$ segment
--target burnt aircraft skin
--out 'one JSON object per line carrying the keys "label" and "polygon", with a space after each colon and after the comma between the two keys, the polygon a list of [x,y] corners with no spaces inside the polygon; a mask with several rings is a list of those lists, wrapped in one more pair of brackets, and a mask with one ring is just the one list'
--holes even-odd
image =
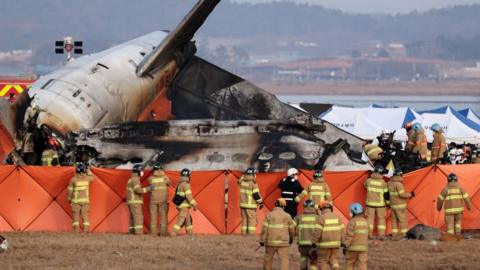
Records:
{"label": "burnt aircraft skin", "polygon": [[252,165],[261,171],[283,171],[293,166],[299,168],[312,169],[322,165],[318,163],[325,151],[325,143],[314,134],[323,129],[321,124],[302,125],[290,122],[265,120],[257,121],[226,121],[204,120],[176,120],[171,121],[126,123],[101,129],[82,130],[73,134],[73,145],[85,151],[96,149],[91,153],[96,153],[95,160],[100,163],[121,162],[134,161],[132,162],[148,161],[157,153],[161,153],[153,159],[163,164],[167,170],[180,170],[186,166],[194,170],[222,170],[226,169],[243,170]]}
{"label": "burnt aircraft skin", "polygon": [[[328,164],[334,165],[354,164],[351,159],[360,155],[363,140],[279,101],[275,96],[236,76],[194,55],[196,50],[191,38],[221,0],[200,0],[173,32],[154,32],[99,53],[79,58],[61,69],[41,78],[32,85],[25,103],[31,109],[37,105],[39,113],[36,127],[45,138],[52,134],[62,141],[65,164],[73,162],[72,157],[79,157],[85,150],[100,161],[125,161],[140,160],[144,162],[157,151],[163,151],[163,158],[167,168],[179,169],[191,163],[193,169],[243,169],[254,163],[261,171],[286,169],[289,165],[301,168],[312,168]],[[143,123],[135,122],[148,106],[161,92],[167,90],[172,104],[172,113],[176,119],[188,122]],[[185,119],[211,119],[232,121],[210,123],[211,130],[226,130],[224,135],[215,133],[205,136],[193,133],[180,136],[164,131],[177,130],[171,126],[183,126],[184,131],[199,129],[198,124]],[[255,120],[267,121],[272,119],[278,130],[260,133],[266,123],[250,122]],[[63,142],[65,136],[75,130],[80,130],[74,140],[78,145]],[[23,109],[16,112],[17,132],[26,114]],[[245,153],[235,148],[241,140],[245,141],[242,148],[249,149]],[[109,134],[123,134],[117,139],[104,137]],[[250,129],[248,135],[238,134],[239,130]],[[140,133],[134,130],[150,130],[146,133]],[[137,134],[140,139],[127,134]],[[293,126],[295,132],[287,130]],[[151,126],[159,125],[159,130]],[[16,124],[10,121],[7,126]],[[45,141],[38,144],[45,146]]]}

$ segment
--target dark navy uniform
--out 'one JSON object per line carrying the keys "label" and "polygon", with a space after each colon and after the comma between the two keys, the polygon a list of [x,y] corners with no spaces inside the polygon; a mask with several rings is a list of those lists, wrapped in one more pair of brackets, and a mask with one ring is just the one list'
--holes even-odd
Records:
{"label": "dark navy uniform", "polygon": [[285,199],[287,204],[287,206],[283,209],[293,218],[295,218],[297,214],[297,208],[298,204],[295,200],[295,197],[303,191],[303,187],[301,185],[299,181],[291,176],[287,176],[281,180],[278,186],[280,188],[281,192],[281,197]]}

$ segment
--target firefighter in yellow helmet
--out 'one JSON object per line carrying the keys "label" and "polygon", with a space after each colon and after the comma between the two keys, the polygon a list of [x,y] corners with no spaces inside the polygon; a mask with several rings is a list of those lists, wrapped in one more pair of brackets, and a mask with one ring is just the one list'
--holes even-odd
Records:
{"label": "firefighter in yellow helmet", "polygon": [[150,231],[152,235],[157,235],[157,231],[158,215],[160,216],[160,236],[167,236],[168,232],[167,228],[167,224],[169,204],[169,197],[168,188],[173,184],[169,178],[158,163],[153,164],[153,175],[148,178],[148,183],[152,188],[150,200],[150,217],[151,221],[150,226]]}
{"label": "firefighter in yellow helmet", "polygon": [[322,172],[318,170],[313,173],[314,179],[310,185],[298,195],[296,196],[295,200],[298,204],[304,196],[308,196],[308,198],[314,202],[316,210],[321,201],[331,201],[331,193],[328,184],[324,180]]}
{"label": "firefighter in yellow helmet", "polygon": [[135,234],[143,234],[143,212],[142,208],[143,204],[143,194],[144,194],[152,190],[152,187],[142,188],[141,183],[141,178],[143,175],[143,166],[138,164],[133,167],[132,171],[132,175],[127,184],[127,204],[129,208],[130,216],[129,228],[129,232]]}
{"label": "firefighter in yellow helmet", "polygon": [[386,209],[388,202],[388,190],[386,182],[383,180],[383,176],[384,168],[381,166],[376,166],[373,172],[364,184],[364,186],[367,192],[366,197],[366,206],[367,210],[366,214],[370,229],[369,234],[369,238],[373,239],[374,223],[376,216],[377,218],[377,226],[378,238],[383,241],[385,237],[386,223]]}
{"label": "firefighter in yellow helmet", "polygon": [[316,245],[315,240],[316,236],[320,234],[320,230],[322,227],[320,225],[320,217],[317,213],[315,208],[316,206],[312,200],[308,199],[304,203],[304,210],[302,215],[296,216],[294,220],[297,226],[296,232],[298,243],[299,250],[300,254],[300,270],[306,270],[308,269],[313,270],[317,270],[318,257]]}
{"label": "firefighter in yellow helmet", "polygon": [[87,174],[87,168],[83,163],[79,163],[76,167],[76,173],[69,183],[67,190],[67,198],[71,205],[73,218],[72,223],[72,227],[75,232],[80,232],[80,216],[82,217],[83,223],[83,231],[88,233],[90,224],[88,216],[89,210],[90,201],[89,196],[89,190],[90,184],[93,180],[93,177]]}
{"label": "firefighter in yellow helmet", "polygon": [[333,205],[328,202],[322,202],[319,207],[322,212],[319,222],[320,227],[320,231],[315,240],[317,247],[319,248],[318,253],[318,257],[320,268],[320,270],[335,269],[340,269],[339,261],[341,242],[345,235],[345,230],[344,225],[340,217],[333,212]]}
{"label": "firefighter in yellow helmet", "polygon": [[462,188],[458,182],[457,175],[453,173],[448,175],[448,183],[446,187],[442,190],[438,197],[437,202],[437,210],[441,211],[443,205],[445,204],[445,221],[447,228],[447,232],[451,234],[455,234],[460,235],[462,228],[462,222],[465,205],[470,212],[471,208],[471,202],[468,193]]}
{"label": "firefighter in yellow helmet", "polygon": [[195,212],[197,204],[193,196],[190,185],[190,179],[191,171],[188,169],[183,169],[177,186],[174,199],[174,203],[175,203],[179,212],[177,222],[174,226],[172,235],[176,236],[182,227],[185,226],[186,233],[189,235],[193,235],[193,226],[192,219],[190,213],[190,208],[192,208]]}
{"label": "firefighter in yellow helmet", "polygon": [[404,239],[408,230],[407,209],[407,199],[414,197],[414,192],[405,192],[403,182],[403,178],[401,169],[397,168],[394,173],[387,185],[388,186],[390,203],[390,207],[392,210],[392,231],[394,240],[399,240]]}
{"label": "firefighter in yellow helmet", "polygon": [[289,214],[283,211],[287,204],[284,198],[279,198],[275,203],[275,207],[266,217],[263,224],[260,239],[260,245],[265,247],[265,253],[263,267],[264,270],[271,270],[273,265],[273,257],[277,252],[280,260],[280,270],[289,270],[289,246],[293,241],[295,230],[295,223]]}
{"label": "firefighter in yellow helmet", "polygon": [[243,176],[239,179],[238,183],[240,186],[240,206],[242,222],[241,233],[244,234],[256,234],[257,218],[257,206],[261,209],[263,208],[263,201],[260,195],[259,189],[255,179],[255,169],[251,168],[248,168]]}
{"label": "firefighter in yellow helmet", "polygon": [[349,222],[346,234],[342,242],[342,245],[346,254],[347,259],[346,268],[347,270],[351,270],[355,269],[360,270],[367,270],[367,261],[368,257],[367,253],[368,249],[368,239],[369,229],[367,220],[363,217],[363,208],[361,204],[357,203],[353,203],[350,207],[350,212],[352,217]]}

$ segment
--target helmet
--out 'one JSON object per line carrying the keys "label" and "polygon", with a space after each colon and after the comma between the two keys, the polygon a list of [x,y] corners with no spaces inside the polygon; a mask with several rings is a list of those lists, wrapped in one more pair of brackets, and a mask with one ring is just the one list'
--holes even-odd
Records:
{"label": "helmet", "polygon": [[275,206],[278,207],[286,207],[287,204],[285,199],[283,198],[278,198],[275,203]]}
{"label": "helmet", "polygon": [[185,168],[183,170],[182,168],[181,175],[181,176],[185,176],[189,177],[191,175],[191,171],[189,169]]}
{"label": "helmet", "polygon": [[76,172],[79,173],[85,173],[86,171],[86,167],[84,163],[78,163],[76,167]]}
{"label": "helmet", "polygon": [[394,175],[399,176],[400,176],[404,173],[403,172],[400,168],[396,168],[394,172]]}
{"label": "helmet", "polygon": [[327,201],[321,201],[319,204],[319,209],[321,210],[329,208],[329,209],[333,211],[333,207],[332,204]]}
{"label": "helmet", "polygon": [[416,131],[418,131],[422,129],[422,127],[420,123],[417,123],[413,124],[412,128]]}
{"label": "helmet", "polygon": [[290,168],[289,170],[288,168],[287,174],[288,176],[292,176],[293,175],[298,174],[298,170],[294,168]]}
{"label": "helmet", "polygon": [[437,132],[439,132],[441,130],[441,126],[437,123],[434,123],[431,127],[432,131]]}
{"label": "helmet", "polygon": [[458,179],[456,174],[452,173],[450,174],[449,174],[447,178],[448,180],[448,182],[457,182]]}
{"label": "helmet", "polygon": [[319,178],[323,177],[323,175],[322,171],[318,170],[314,171],[314,175],[313,173],[314,178]]}
{"label": "helmet", "polygon": [[144,169],[142,165],[138,164],[137,164],[133,166],[132,171],[134,173],[140,174],[143,170]]}
{"label": "helmet", "polygon": [[352,203],[350,206],[350,210],[354,215],[358,215],[363,213],[363,208],[361,204],[359,203]]}
{"label": "helmet", "polygon": [[159,164],[161,163],[156,162],[158,163],[154,163],[153,166],[153,170],[162,170],[163,169],[161,165]]}
{"label": "helmet", "polygon": [[246,175],[254,175],[256,174],[256,170],[253,168],[248,168],[245,172]]}
{"label": "helmet", "polygon": [[4,237],[0,235],[0,253],[6,252],[8,248],[9,244],[7,239]]}
{"label": "helmet", "polygon": [[384,174],[382,173],[384,173],[384,169],[383,166],[379,165],[377,165],[376,167],[375,165],[374,172],[376,173]]}
{"label": "helmet", "polygon": [[413,125],[412,122],[409,122],[405,123],[404,127],[405,129],[409,129],[412,128]]}
{"label": "helmet", "polygon": [[315,204],[312,200],[308,199],[306,200],[305,200],[304,204],[303,204],[305,208],[308,207],[313,207],[311,208],[315,207]]}

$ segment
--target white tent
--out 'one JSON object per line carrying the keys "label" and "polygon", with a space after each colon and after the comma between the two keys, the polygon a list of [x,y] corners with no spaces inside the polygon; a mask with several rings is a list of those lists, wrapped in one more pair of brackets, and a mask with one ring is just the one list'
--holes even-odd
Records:
{"label": "white tent", "polygon": [[448,106],[429,111],[422,112],[420,117],[414,120],[414,122],[418,122],[422,124],[429,142],[433,141],[433,136],[431,127],[434,123],[438,123],[443,128],[445,136],[448,142],[452,142],[462,143],[466,142],[471,143],[480,143],[480,125],[465,117],[455,110]]}
{"label": "white tent", "polygon": [[480,116],[471,109],[467,108],[469,109],[466,109],[458,111],[461,114],[467,118],[478,124],[480,124]]}
{"label": "white tent", "polygon": [[324,120],[329,122],[347,131],[364,139],[371,140],[377,137],[384,131],[392,131],[396,130],[395,138],[399,140],[406,140],[406,132],[402,128],[405,123],[410,122],[419,117],[419,114],[408,108],[385,108],[373,105],[365,108],[356,108],[333,106],[331,109],[320,116]]}

